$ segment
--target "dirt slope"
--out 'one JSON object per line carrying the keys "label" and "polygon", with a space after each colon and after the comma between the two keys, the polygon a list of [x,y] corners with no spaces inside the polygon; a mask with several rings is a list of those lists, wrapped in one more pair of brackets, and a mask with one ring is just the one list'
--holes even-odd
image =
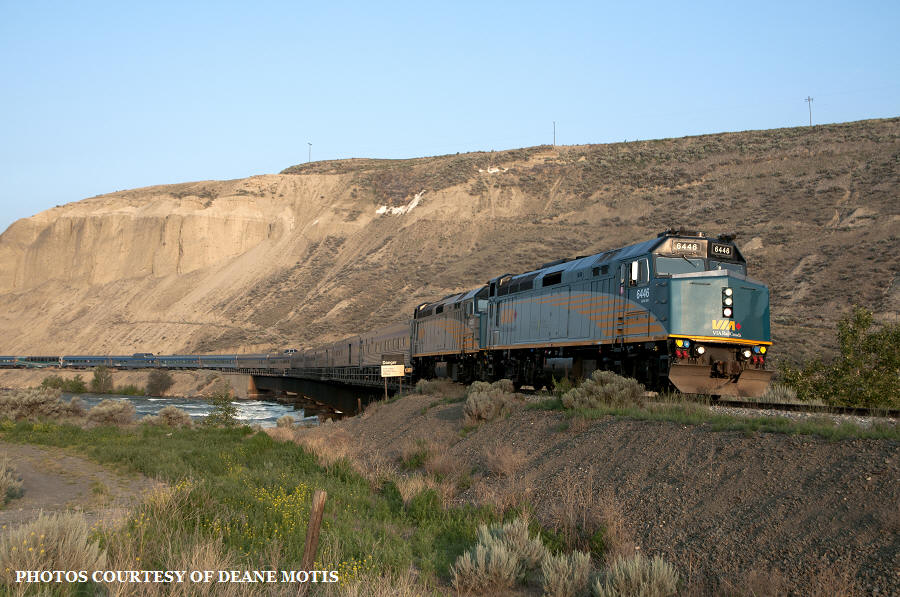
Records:
{"label": "dirt slope", "polygon": [[[590,490],[572,502],[576,509],[593,509],[611,497],[644,554],[661,555],[677,566],[691,590],[745,594],[750,582],[764,582],[760,594],[772,594],[779,587],[800,594],[832,594],[845,573],[860,594],[898,594],[900,583],[900,444],[885,440],[852,440],[831,442],[809,436],[711,431],[704,427],[614,418],[570,425],[562,414],[518,409],[508,418],[484,424],[467,434],[462,433],[462,404],[442,404],[436,397],[412,395],[388,405],[376,405],[362,416],[296,433],[302,443],[320,438],[318,445],[334,453],[345,452],[372,468],[378,461],[398,463],[404,446],[427,445],[448,460],[453,470],[472,469],[472,485],[458,499],[502,503],[518,493],[528,498],[544,524],[553,524],[555,510],[575,491]],[[510,477],[492,470],[492,458],[504,446],[517,456]]]}
{"label": "dirt slope", "polygon": [[478,285],[499,273],[524,271],[551,259],[590,253],[647,238],[674,224],[715,233],[736,231],[754,276],[772,285],[775,354],[815,354],[832,349],[834,321],[856,301],[871,307],[883,318],[897,318],[900,308],[897,255],[900,251],[900,119],[605,145],[550,147],[405,160],[350,160],[304,164],[274,175],[143,188],[90,198],[15,222],[0,238],[0,354],[242,351],[306,345],[401,319],[418,303]]}

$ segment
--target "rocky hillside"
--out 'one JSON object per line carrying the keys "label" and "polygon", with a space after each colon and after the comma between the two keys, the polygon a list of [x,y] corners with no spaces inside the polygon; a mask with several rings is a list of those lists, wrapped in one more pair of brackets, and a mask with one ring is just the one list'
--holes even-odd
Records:
{"label": "rocky hillside", "polygon": [[106,353],[256,350],[309,344],[404,319],[415,304],[480,284],[499,273],[522,271],[552,259],[590,253],[644,239],[672,225],[737,234],[754,276],[771,284],[775,354],[816,354],[833,349],[835,321],[855,302],[871,307],[884,319],[900,314],[900,235],[900,118],[833,125],[602,145],[535,148],[404,160],[347,160],[296,165],[277,175],[152,187],[109,194],[58,207],[15,223],[0,238],[0,353]]}

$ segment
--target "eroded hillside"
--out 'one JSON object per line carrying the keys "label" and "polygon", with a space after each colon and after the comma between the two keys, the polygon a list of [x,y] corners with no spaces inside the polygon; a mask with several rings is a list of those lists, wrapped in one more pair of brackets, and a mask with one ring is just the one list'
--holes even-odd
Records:
{"label": "eroded hillside", "polygon": [[855,302],[873,308],[880,318],[897,318],[900,311],[900,264],[900,118],[804,128],[757,131],[606,145],[548,147],[403,160],[349,160],[304,164],[275,175],[144,188],[95,197],[53,209],[14,223],[0,238],[0,353],[94,353],[243,351],[305,345],[404,319],[416,304],[478,285],[499,273],[523,271],[555,258],[587,254],[644,239],[672,225],[714,232],[736,232],[753,276],[771,284],[775,354],[816,354],[833,349],[835,320]]}

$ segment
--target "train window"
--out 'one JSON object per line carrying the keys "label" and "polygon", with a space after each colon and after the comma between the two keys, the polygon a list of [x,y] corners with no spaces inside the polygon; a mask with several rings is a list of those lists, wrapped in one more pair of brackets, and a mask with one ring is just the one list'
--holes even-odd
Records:
{"label": "train window", "polygon": [[544,287],[560,283],[561,281],[561,276],[562,272],[561,271],[547,274],[543,277],[542,283],[543,288]]}
{"label": "train window", "polygon": [[444,308],[444,307],[442,304],[435,309],[435,314],[439,314],[443,312]]}
{"label": "train window", "polygon": [[630,271],[630,276],[629,280],[631,286],[641,285],[649,282],[649,266],[648,259],[645,258],[631,262]]}
{"label": "train window", "polygon": [[704,270],[704,260],[699,258],[675,257],[677,258],[657,256],[655,259],[655,267],[657,276],[666,276],[674,274],[691,273],[699,272]]}
{"label": "train window", "polygon": [[743,264],[731,263],[715,261],[710,261],[710,270],[727,270],[736,272],[746,276],[746,266]]}

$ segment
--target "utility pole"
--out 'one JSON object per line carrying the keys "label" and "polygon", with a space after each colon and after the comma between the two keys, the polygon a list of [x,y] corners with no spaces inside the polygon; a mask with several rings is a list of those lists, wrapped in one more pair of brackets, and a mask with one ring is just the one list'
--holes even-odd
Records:
{"label": "utility pole", "polygon": [[308,142],[309,149],[308,156],[308,162],[311,162],[311,149],[312,143],[310,142]]}
{"label": "utility pole", "polygon": [[814,98],[808,96],[805,100],[808,103],[809,107],[809,124],[810,128],[812,126],[811,115],[811,106],[814,99]]}
{"label": "utility pole", "polygon": [[553,146],[556,146],[556,121],[553,121]]}

